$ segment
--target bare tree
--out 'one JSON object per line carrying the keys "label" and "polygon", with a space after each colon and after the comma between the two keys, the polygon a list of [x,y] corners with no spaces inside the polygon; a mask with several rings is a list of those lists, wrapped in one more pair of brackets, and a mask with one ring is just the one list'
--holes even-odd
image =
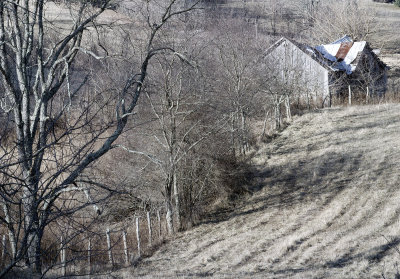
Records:
{"label": "bare tree", "polygon": [[[233,156],[245,154],[249,147],[249,137],[248,120],[250,115],[253,111],[257,95],[259,91],[257,86],[261,77],[258,66],[259,57],[262,55],[262,41],[257,42],[251,40],[249,32],[243,27],[233,24],[234,25],[224,30],[225,34],[219,34],[219,38],[215,42],[218,67],[218,84],[215,85],[221,92],[220,98],[224,100],[222,104],[221,112],[229,116],[230,122],[229,131],[230,129],[231,149]],[[255,42],[251,45],[249,42]]]}
{"label": "bare tree", "polygon": [[313,39],[318,43],[322,42],[327,43],[337,39],[346,34],[353,38],[355,41],[362,40],[366,40],[369,36],[375,32],[374,28],[376,19],[375,12],[362,5],[364,4],[359,1],[353,0],[342,0],[338,1],[332,1],[320,3],[310,10],[308,15],[312,24],[310,29]]}
{"label": "bare tree", "polygon": [[[190,156],[192,150],[196,148],[206,139],[216,131],[226,124],[223,118],[214,117],[215,113],[207,114],[203,111],[210,105],[210,101],[203,89],[201,74],[193,57],[182,60],[183,56],[171,55],[164,55],[157,58],[158,64],[153,66],[159,74],[154,76],[146,87],[147,98],[151,111],[157,122],[154,128],[152,137],[157,147],[145,152],[136,151],[126,147],[122,147],[132,153],[147,157],[152,162],[156,164],[159,168],[163,183],[162,190],[166,207],[166,219],[169,233],[174,233],[174,216],[178,230],[182,229],[181,206],[182,186],[179,185],[178,176],[181,170],[181,161],[189,162],[194,158]],[[211,117],[216,121],[208,121]]]}

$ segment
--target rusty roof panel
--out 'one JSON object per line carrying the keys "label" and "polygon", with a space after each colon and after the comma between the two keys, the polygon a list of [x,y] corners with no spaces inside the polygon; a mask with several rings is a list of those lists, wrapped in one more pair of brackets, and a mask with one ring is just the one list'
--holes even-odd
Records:
{"label": "rusty roof panel", "polygon": [[353,45],[353,42],[343,42],[345,43],[341,43],[340,47],[335,56],[336,57],[338,62],[340,62],[344,60],[350,50]]}

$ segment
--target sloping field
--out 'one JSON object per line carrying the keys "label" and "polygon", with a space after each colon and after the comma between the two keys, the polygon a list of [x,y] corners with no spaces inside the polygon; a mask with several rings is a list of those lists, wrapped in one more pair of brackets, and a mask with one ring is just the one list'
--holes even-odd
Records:
{"label": "sloping field", "polygon": [[221,278],[384,278],[394,278],[400,257],[396,250],[400,245],[400,180],[400,105],[380,105],[372,106],[328,109],[298,117],[274,142],[265,145],[256,155],[254,162],[258,169],[255,180],[255,194],[234,210],[192,230],[181,234],[174,240],[165,245],[151,257],[143,260],[137,267],[122,271],[119,276],[148,278],[161,277],[197,277],[212,276]]}

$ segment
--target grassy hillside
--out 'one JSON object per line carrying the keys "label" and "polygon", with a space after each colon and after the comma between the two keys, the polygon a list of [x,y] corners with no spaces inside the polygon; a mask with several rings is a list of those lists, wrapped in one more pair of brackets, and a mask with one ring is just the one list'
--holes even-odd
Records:
{"label": "grassy hillside", "polygon": [[155,277],[212,276],[228,278],[246,277],[251,278],[380,278],[394,278],[400,255],[396,250],[400,241],[399,206],[400,194],[399,180],[400,158],[400,105],[379,105],[373,106],[328,109],[301,116],[276,139],[260,149],[254,159],[257,171],[254,183],[254,195],[231,212],[219,215],[191,231],[183,233],[133,269],[122,271],[119,276]]}
{"label": "grassy hillside", "polygon": [[380,56],[383,61],[391,68],[389,75],[398,78],[400,69],[399,67],[400,63],[400,51],[398,47],[400,43],[400,36],[398,31],[398,27],[400,23],[400,8],[392,4],[378,3],[370,1],[364,0],[370,9],[375,12],[376,23],[375,32],[370,38],[372,45],[377,48],[381,48],[382,52]]}

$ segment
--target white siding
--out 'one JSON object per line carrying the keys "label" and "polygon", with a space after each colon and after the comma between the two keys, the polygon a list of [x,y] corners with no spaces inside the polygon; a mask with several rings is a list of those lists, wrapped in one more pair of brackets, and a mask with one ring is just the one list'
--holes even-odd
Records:
{"label": "white siding", "polygon": [[294,88],[298,88],[300,94],[308,94],[308,95],[320,97],[324,100],[329,94],[328,70],[326,69],[311,57],[295,45],[287,40],[285,40],[266,56],[270,66],[274,68],[273,71],[278,72],[280,77],[285,84],[290,84]]}

